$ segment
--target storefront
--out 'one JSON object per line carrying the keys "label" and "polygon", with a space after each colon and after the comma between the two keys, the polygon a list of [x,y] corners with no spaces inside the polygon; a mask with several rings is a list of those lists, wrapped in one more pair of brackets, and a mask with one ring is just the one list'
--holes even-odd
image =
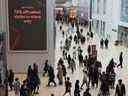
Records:
{"label": "storefront", "polygon": [[88,17],[88,8],[84,7],[78,7],[77,14],[79,19],[79,23],[82,25],[88,25],[88,20],[89,22]]}
{"label": "storefront", "polygon": [[56,6],[55,10],[54,11],[55,15],[54,13],[56,20],[62,20],[62,19],[64,15],[64,8],[61,6]]}
{"label": "storefront", "polygon": [[106,29],[106,22],[101,20],[93,20],[93,24],[92,24],[96,33],[102,38],[108,37],[107,36],[106,31],[105,27]]}
{"label": "storefront", "polygon": [[121,41],[122,41],[122,45],[126,46],[127,48],[128,46],[128,27],[120,26],[118,26],[118,40]]}
{"label": "storefront", "polygon": [[69,22],[75,22],[76,20],[77,15],[77,11],[75,7],[70,7],[68,11],[68,16]]}

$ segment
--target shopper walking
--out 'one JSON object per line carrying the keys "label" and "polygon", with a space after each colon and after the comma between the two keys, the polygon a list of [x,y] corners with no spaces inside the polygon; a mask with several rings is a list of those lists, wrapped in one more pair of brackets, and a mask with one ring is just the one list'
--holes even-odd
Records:
{"label": "shopper walking", "polygon": [[8,80],[10,89],[12,92],[13,88],[14,77],[14,73],[13,70],[9,70]]}
{"label": "shopper walking", "polygon": [[74,93],[74,96],[80,96],[80,91],[79,80],[76,80]]}
{"label": "shopper walking", "polygon": [[105,42],[105,48],[108,49],[109,40],[106,38],[104,44]]}
{"label": "shopper walking", "polygon": [[44,69],[42,70],[44,70],[43,75],[44,77],[46,73],[47,73],[49,65],[48,62],[48,60],[45,61]]}
{"label": "shopper walking", "polygon": [[82,67],[83,67],[83,56],[81,52],[78,56],[79,62],[79,66]]}
{"label": "shopper walking", "polygon": [[126,91],[125,86],[122,82],[122,79],[120,79],[119,78],[118,83],[116,86],[115,96],[126,96]]}
{"label": "shopper walking", "polygon": [[119,58],[119,63],[117,67],[121,66],[119,67],[123,68],[122,64],[123,62],[123,52],[121,52]]}
{"label": "shopper walking", "polygon": [[62,64],[62,66],[63,76],[66,82],[66,77],[67,73],[66,68],[64,64]]}
{"label": "shopper walking", "polygon": [[88,87],[85,92],[84,91],[83,96],[91,96],[91,94],[89,92],[90,89]]}
{"label": "shopper walking", "polygon": [[102,48],[102,50],[104,46],[104,42],[103,37],[100,41],[100,48]]}
{"label": "shopper walking", "polygon": [[85,83],[88,88],[88,84],[87,77],[88,79],[87,74],[88,74],[86,70],[84,68],[83,73],[83,79],[81,87],[81,90],[83,86]]}
{"label": "shopper walking", "polygon": [[19,96],[20,90],[20,83],[19,78],[16,78],[14,82],[14,86],[15,96]]}
{"label": "shopper walking", "polygon": [[72,83],[70,82],[70,78],[68,76],[67,79],[65,82],[65,92],[63,96],[65,96],[68,92],[70,96],[71,96],[71,91]]}
{"label": "shopper walking", "polygon": [[59,85],[62,85],[63,83],[63,73],[62,66],[59,62],[57,69],[58,70],[57,74],[58,82],[59,80]]}
{"label": "shopper walking", "polygon": [[46,86],[50,86],[50,83],[54,83],[55,88],[56,87],[56,83],[54,79],[55,79],[55,77],[54,70],[52,66],[49,66],[48,71],[48,77],[49,77],[48,81],[48,85]]}
{"label": "shopper walking", "polygon": [[28,68],[27,73],[27,77],[30,77],[32,75],[33,71],[31,67],[31,65],[29,65]]}
{"label": "shopper walking", "polygon": [[27,84],[27,82],[28,81],[24,80],[22,85],[21,86],[20,92],[20,96],[29,96]]}
{"label": "shopper walking", "polygon": [[33,65],[33,74],[34,78],[33,76],[34,80],[34,93],[39,94],[38,90],[39,92],[40,79],[38,73],[38,66],[35,62]]}

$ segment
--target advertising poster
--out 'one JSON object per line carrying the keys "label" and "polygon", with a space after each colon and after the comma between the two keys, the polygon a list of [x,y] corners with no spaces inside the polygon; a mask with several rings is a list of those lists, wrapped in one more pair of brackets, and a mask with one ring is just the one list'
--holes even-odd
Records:
{"label": "advertising poster", "polygon": [[46,24],[46,0],[8,0],[8,4],[9,22],[9,49],[12,51],[38,51],[47,50],[47,34],[46,29],[47,31]]}

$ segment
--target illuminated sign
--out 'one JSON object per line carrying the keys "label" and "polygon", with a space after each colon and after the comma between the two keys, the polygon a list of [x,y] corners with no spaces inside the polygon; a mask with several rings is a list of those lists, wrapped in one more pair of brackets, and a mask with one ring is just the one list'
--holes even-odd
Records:
{"label": "illuminated sign", "polygon": [[9,16],[9,46],[10,50],[15,51],[24,51],[31,50],[38,51],[47,50],[47,34],[46,29],[47,31],[46,24],[46,0],[8,0]]}

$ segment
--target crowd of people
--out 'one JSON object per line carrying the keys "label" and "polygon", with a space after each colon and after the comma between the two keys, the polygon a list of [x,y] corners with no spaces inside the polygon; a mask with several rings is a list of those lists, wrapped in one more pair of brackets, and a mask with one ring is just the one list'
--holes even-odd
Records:
{"label": "crowd of people", "polygon": [[[83,51],[81,47],[78,45],[84,44],[86,39],[87,41],[92,39],[94,34],[91,32],[92,33],[87,32],[87,36],[83,36],[82,33],[83,33],[83,29],[79,29],[79,26],[75,25],[77,26],[77,30],[75,35],[74,36],[72,35],[67,36],[63,29],[63,25],[64,24],[60,25],[60,31],[62,31],[62,35],[63,39],[66,35],[66,38],[64,42],[64,45],[61,44],[60,48],[63,54],[58,61],[57,66],[57,78],[59,82],[59,85],[63,85],[63,82],[66,82],[64,83],[65,87],[65,91],[63,95],[64,96],[67,94],[68,94],[71,96],[73,95],[71,91],[72,86],[73,86],[71,81],[67,74],[68,74],[67,70],[70,69],[73,75],[77,68],[76,66],[79,66],[82,71],[83,69],[83,77],[82,84],[80,84],[80,80],[76,80],[74,92],[74,96],[81,96],[82,89],[83,90],[84,90],[83,86],[86,85],[86,88],[83,94],[83,96],[92,96],[90,92],[90,89],[93,88],[100,88],[100,92],[96,95],[101,96],[110,96],[110,88],[114,90],[115,90],[115,96],[125,96],[126,94],[125,90],[125,86],[122,82],[122,79],[119,79],[117,85],[115,85],[116,77],[116,73],[114,68],[117,66],[117,67],[121,66],[122,69],[123,59],[123,52],[120,53],[119,60],[120,63],[117,65],[113,58],[110,61],[107,67],[106,66],[106,71],[101,72],[102,67],[102,63],[101,62],[97,60],[97,55],[93,55],[91,52],[91,45],[88,45],[87,52],[89,53],[84,56],[83,55]],[[107,38],[104,40],[102,39],[100,43],[101,48],[106,48],[107,50],[109,45],[109,41]],[[70,54],[69,50],[73,47],[73,50],[74,48],[73,54]],[[72,42],[74,42],[76,46],[72,46]],[[76,63],[77,59],[79,62],[79,64]],[[66,68],[65,62],[67,62],[67,66]],[[72,27],[74,27],[73,25]],[[67,33],[68,35],[68,32]],[[47,67],[47,64],[46,65]]]}
{"label": "crowd of people", "polygon": [[[93,54],[91,51],[91,45],[88,45],[88,48],[84,50],[87,50],[87,54],[83,56],[83,50],[80,45],[84,45],[86,40],[88,43],[90,39],[91,41],[94,37],[94,33],[92,32],[87,32],[86,36],[83,35],[83,29],[80,29],[79,25],[76,23],[71,23],[72,27],[76,26],[77,30],[76,29],[75,35],[71,35],[72,33],[68,36],[69,32],[65,32],[63,29],[63,23],[62,21],[60,27],[60,32],[62,32],[63,42],[64,40],[64,44],[65,45],[61,44],[60,49],[62,53],[62,55],[59,59],[57,63],[57,73],[55,73],[55,69],[54,66],[50,65],[48,61],[49,60],[46,60],[44,65],[43,72],[43,76],[47,76],[48,77],[48,81],[47,86],[48,87],[52,86],[54,83],[54,87],[59,86],[57,85],[64,86],[65,88],[65,92],[64,90],[63,96],[69,94],[70,96],[93,96],[91,92],[90,93],[90,89],[95,89],[99,88],[101,90],[94,96],[111,96],[110,89],[115,90],[115,96],[126,96],[126,92],[125,85],[121,79],[118,80],[118,84],[116,85],[115,86],[116,76],[115,67],[119,67],[123,68],[123,52],[120,53],[119,60],[119,64],[116,63],[113,58],[112,58],[107,66],[105,71],[101,71],[103,64],[97,58],[97,54]],[[40,84],[41,84],[38,71],[38,67],[36,63],[33,63],[33,68],[29,65],[27,75],[25,81],[24,79],[22,85],[17,77],[16,79],[12,70],[9,70],[8,75],[8,82],[10,89],[15,91],[16,96],[33,96],[33,94],[38,94]],[[83,72],[82,74],[83,78],[81,82],[82,82],[81,84],[79,78],[75,81],[75,85],[72,84],[71,78],[68,73],[69,69],[73,75],[77,69],[78,67]],[[106,38],[105,40],[101,39],[100,43],[100,47],[108,49],[109,40]],[[73,52],[71,55],[70,51],[73,47]],[[72,89],[73,85],[76,88],[73,90]],[[58,85],[56,80],[57,79],[54,78],[57,78],[58,81]],[[51,94],[51,96],[56,96],[53,94]],[[71,45],[73,41],[74,45]],[[76,64],[78,60],[79,64]],[[82,95],[81,94],[82,91],[84,91]],[[72,90],[73,91],[73,93],[75,94],[72,94]]]}
{"label": "crowd of people", "polygon": [[28,70],[27,75],[25,80],[23,80],[22,84],[19,79],[20,78],[17,78],[14,74],[13,70],[9,70],[8,75],[8,81],[9,89],[10,91],[14,90],[15,92],[15,96],[33,96],[35,94],[39,94],[39,91],[40,79],[38,75],[38,67],[36,63],[33,64],[33,69],[30,65],[28,68]]}
{"label": "crowd of people", "polygon": [[[99,91],[98,96],[109,96],[111,95],[110,90],[111,89],[115,90],[115,96],[124,96],[126,95],[125,86],[122,82],[122,79],[119,79],[117,85],[115,85],[116,77],[115,67],[117,67],[118,69],[119,65],[122,69],[123,65],[123,52],[120,52],[119,60],[119,64],[116,63],[113,58],[112,58],[107,66],[105,71],[102,72],[101,70],[103,65],[102,64],[97,58],[97,54],[92,54],[91,51],[91,44],[90,46],[89,44],[87,49],[84,49],[89,53],[84,56],[83,55],[83,51],[80,45],[84,44],[86,39],[88,41],[93,39],[94,35],[94,33],[92,32],[87,32],[87,35],[85,36],[81,33],[83,33],[83,29],[80,29],[76,22],[72,27],[76,26],[77,28],[76,34],[74,36],[72,35],[66,36],[65,43],[61,48],[63,56],[59,59],[58,64],[58,74],[60,74],[56,76],[60,77],[59,76],[62,78],[58,78],[59,81],[63,81],[63,74],[62,66],[64,66],[64,62],[67,61],[68,65],[68,67],[63,67],[66,69],[70,69],[72,73],[73,74],[76,69],[77,63],[76,64],[77,59],[79,61],[79,65],[78,65],[83,71],[83,80],[81,86],[80,84],[80,80],[76,80],[74,92],[74,96],[81,96],[81,90],[82,90],[84,85],[86,85],[86,89],[83,95],[84,96],[92,96],[90,92],[88,91],[92,88],[100,88],[100,93]],[[65,91],[64,95],[68,93],[71,96],[71,87],[73,86],[71,80],[70,82],[70,77],[67,77],[65,80]],[[100,46],[102,50],[104,48],[108,49],[109,45],[109,41],[107,37],[104,41],[103,37],[100,42]],[[64,35],[68,34],[70,33],[66,32],[64,34],[63,28],[63,24],[61,24],[60,27],[60,31],[62,31],[62,35],[64,39]],[[71,53],[69,52],[72,47],[72,45],[74,50],[73,54],[69,54]],[[72,44],[73,41],[75,44],[75,46],[73,45]],[[120,90],[119,88],[120,85]],[[59,71],[60,70],[62,71]]]}

